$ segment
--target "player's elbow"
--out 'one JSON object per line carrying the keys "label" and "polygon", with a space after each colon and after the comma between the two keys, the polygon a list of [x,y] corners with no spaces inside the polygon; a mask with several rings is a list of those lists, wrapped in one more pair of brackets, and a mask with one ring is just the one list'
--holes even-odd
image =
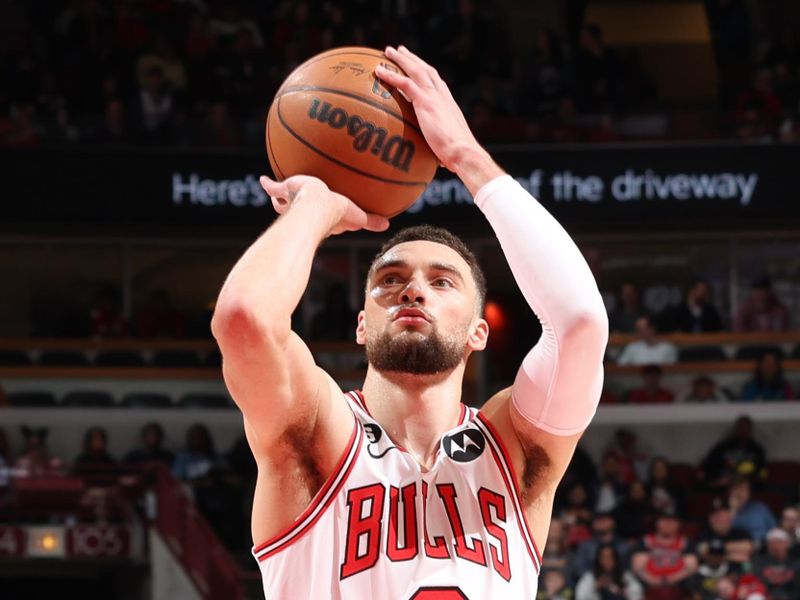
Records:
{"label": "player's elbow", "polygon": [[[218,302],[211,321],[211,331],[224,353],[226,349],[231,347],[248,348],[267,346],[282,337],[280,333],[282,328],[276,321],[268,319],[249,303],[235,300],[226,300]],[[284,327],[288,336],[291,325],[287,322]]]}
{"label": "player's elbow", "polygon": [[576,307],[569,320],[569,325],[566,329],[565,334],[566,339],[585,348],[596,348],[603,354],[608,342],[609,328],[608,317],[602,301],[584,302],[580,307]]}

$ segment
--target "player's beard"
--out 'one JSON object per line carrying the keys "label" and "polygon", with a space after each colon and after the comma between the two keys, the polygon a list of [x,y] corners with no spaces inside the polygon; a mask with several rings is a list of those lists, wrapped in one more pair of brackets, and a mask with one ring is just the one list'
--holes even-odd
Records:
{"label": "player's beard", "polygon": [[386,330],[376,337],[368,336],[366,342],[366,353],[369,364],[379,371],[396,372],[417,375],[432,375],[450,371],[457,367],[464,358],[465,342],[459,343],[456,337],[444,339],[435,328],[427,337],[411,332],[405,332],[394,337]]}

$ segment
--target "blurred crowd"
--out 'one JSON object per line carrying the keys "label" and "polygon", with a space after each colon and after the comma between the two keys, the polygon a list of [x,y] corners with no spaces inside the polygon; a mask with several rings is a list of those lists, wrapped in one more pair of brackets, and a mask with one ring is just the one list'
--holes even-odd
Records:
{"label": "blurred crowd", "polygon": [[[328,2],[311,0],[258,2],[251,0],[72,0],[68,2],[7,3],[1,10],[4,34],[0,39],[0,147],[31,148],[46,143],[139,144],[218,147],[261,146],[266,109],[283,78],[302,61],[325,49],[345,45],[363,45],[379,48],[404,42],[438,68],[482,141],[576,142],[621,139],[626,136],[614,124],[616,119],[660,110],[657,87],[635,51],[621,52],[605,44],[602,29],[590,23],[563,27],[564,32],[540,27],[522,43],[513,44],[508,18],[495,5],[466,0],[375,2],[367,0]],[[720,80],[717,136],[757,140],[797,140],[800,132],[800,53],[796,33],[789,27],[762,40],[754,40],[744,0],[705,0]]]}
{"label": "blurred crowd", "polygon": [[[668,458],[652,455],[634,432],[622,429],[615,433],[597,463],[579,447],[557,492],[552,523],[546,544],[538,598],[542,600],[634,600],[647,599],[738,600],[790,600],[800,597],[800,518],[797,504],[800,487],[800,463],[770,462],[762,445],[754,437],[754,424],[748,417],[739,417],[728,434],[712,445],[699,465],[673,464]],[[99,425],[86,429],[81,450],[72,460],[52,454],[47,445],[48,429],[34,426],[21,428],[23,446],[16,452],[0,428],[0,500],[15,478],[44,477],[68,473],[86,477],[113,468],[157,462],[169,466],[175,478],[183,482],[200,510],[229,549],[239,556],[245,556],[250,545],[248,528],[256,466],[243,438],[225,453],[218,450],[208,427],[197,423],[188,428],[183,446],[173,447],[156,421],[142,427],[138,445],[121,457],[111,456],[107,431]],[[96,501],[85,520],[108,523],[109,516]]]}
{"label": "blurred crowd", "polygon": [[[113,456],[109,450],[109,434],[103,426],[90,426],[85,432],[80,452],[73,457],[57,456],[48,446],[49,428],[36,426],[21,427],[23,444],[17,453],[12,446],[5,431],[0,427],[0,522],[14,521],[14,515],[5,513],[4,492],[13,488],[14,479],[49,478],[70,475],[103,482],[99,487],[114,487],[110,477],[117,468],[144,467],[151,463],[159,463],[168,467],[176,479],[184,483],[187,492],[225,545],[238,557],[249,550],[249,519],[256,474],[255,462],[244,436],[225,451],[218,450],[209,427],[200,423],[193,424],[186,431],[184,444],[171,450],[168,446],[163,427],[154,421],[142,426],[138,444],[123,456]],[[93,497],[82,500],[81,504],[88,504],[89,509],[74,517],[84,521],[99,523],[113,522],[122,516],[108,510],[113,492],[110,488],[99,494],[98,486],[90,486],[88,493]]]}

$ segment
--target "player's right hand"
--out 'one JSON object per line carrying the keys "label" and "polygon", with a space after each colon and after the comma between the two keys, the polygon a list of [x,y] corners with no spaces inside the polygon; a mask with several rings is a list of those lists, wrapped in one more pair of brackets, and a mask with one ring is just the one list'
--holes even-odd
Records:
{"label": "player's right hand", "polygon": [[363,229],[378,232],[385,231],[389,225],[388,219],[380,215],[366,212],[344,195],[334,192],[321,180],[315,177],[303,175],[296,175],[279,182],[275,181],[265,176],[261,176],[260,181],[263,188],[271,198],[274,209],[280,214],[284,214],[295,202],[306,199],[318,203],[320,210],[330,217],[332,225],[328,235],[333,235],[349,231],[355,231]]}

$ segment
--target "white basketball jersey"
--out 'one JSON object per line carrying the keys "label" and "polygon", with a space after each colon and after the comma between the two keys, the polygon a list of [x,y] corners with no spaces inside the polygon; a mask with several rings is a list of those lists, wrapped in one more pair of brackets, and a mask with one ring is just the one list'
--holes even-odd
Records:
{"label": "white basketball jersey", "polygon": [[359,391],[345,395],[357,419],[349,444],[336,469],[303,514],[285,531],[252,550],[261,570],[266,600],[340,599],[433,600],[535,599],[540,559],[522,509],[514,473],[502,443],[487,420],[474,409],[463,407],[459,425],[443,435],[433,467],[424,473],[414,458],[392,440],[370,415]]}

